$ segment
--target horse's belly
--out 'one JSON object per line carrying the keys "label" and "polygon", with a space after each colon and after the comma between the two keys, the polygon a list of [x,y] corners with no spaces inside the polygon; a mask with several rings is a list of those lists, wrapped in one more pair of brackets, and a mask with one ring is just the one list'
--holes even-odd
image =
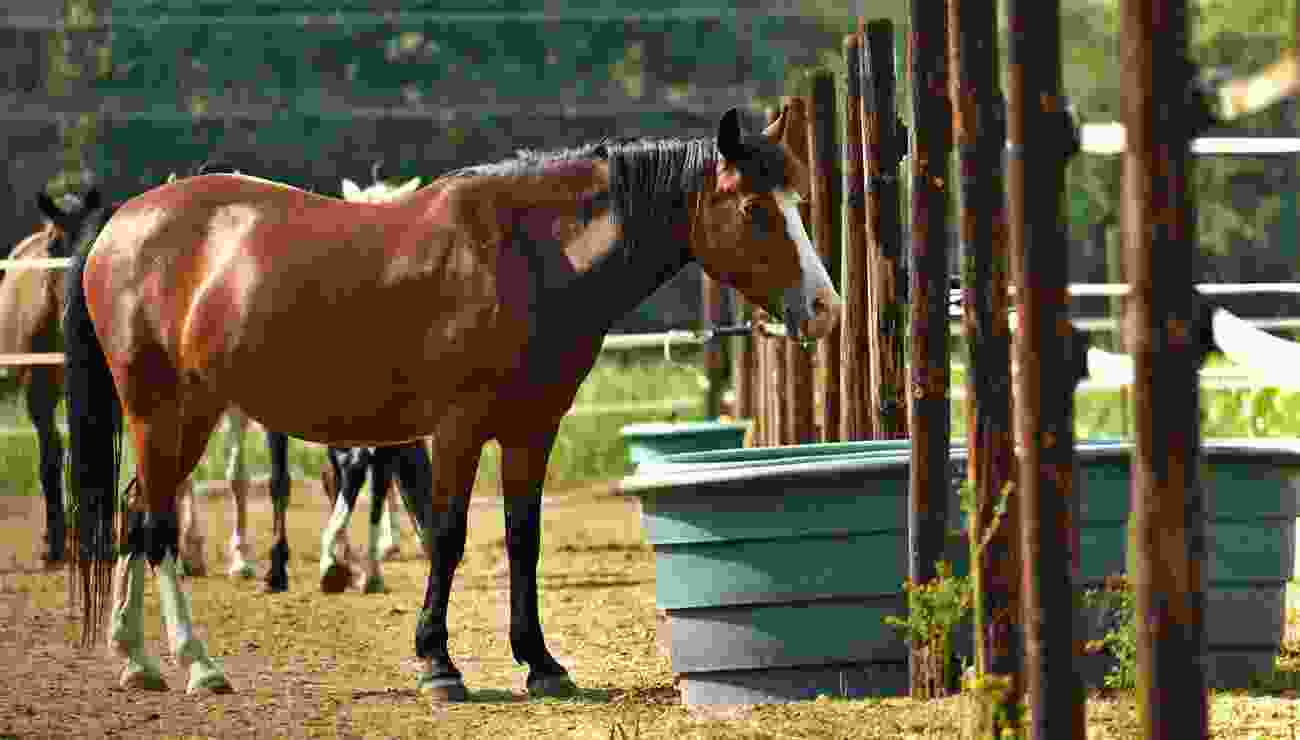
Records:
{"label": "horse's belly", "polygon": [[481,405],[478,399],[489,399],[509,383],[518,350],[508,332],[467,332],[428,340],[428,332],[393,325],[324,342],[292,341],[286,336],[277,349],[274,342],[234,350],[219,381],[222,391],[266,427],[304,439],[337,446],[394,444],[409,441],[431,433],[450,409]]}

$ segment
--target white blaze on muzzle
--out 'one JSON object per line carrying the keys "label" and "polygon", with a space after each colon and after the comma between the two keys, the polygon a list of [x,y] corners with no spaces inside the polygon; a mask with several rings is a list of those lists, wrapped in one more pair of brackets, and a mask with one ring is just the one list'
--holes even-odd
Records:
{"label": "white blaze on muzzle", "polygon": [[783,214],[788,234],[797,246],[801,271],[799,285],[786,290],[783,297],[786,311],[785,321],[788,333],[795,338],[801,337],[803,324],[815,317],[815,302],[819,293],[825,291],[838,298],[824,264],[810,239],[798,209],[801,197],[796,193],[776,189],[773,194]]}

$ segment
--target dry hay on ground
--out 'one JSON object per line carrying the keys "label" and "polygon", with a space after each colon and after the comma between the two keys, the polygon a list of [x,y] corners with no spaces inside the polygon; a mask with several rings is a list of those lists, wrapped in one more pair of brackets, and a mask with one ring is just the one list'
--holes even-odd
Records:
{"label": "dry hay on ground", "polygon": [[[550,645],[584,690],[572,701],[528,701],[523,698],[524,670],[511,661],[507,636],[508,608],[500,502],[480,494],[471,514],[470,541],[452,599],[452,649],[476,701],[437,707],[413,691],[412,639],[427,572],[408,526],[404,534],[404,559],[383,565],[390,593],[323,595],[316,588],[319,535],[329,511],[318,490],[296,487],[289,515],[291,592],[263,596],[256,581],[235,581],[218,574],[189,581],[201,634],[224,663],[237,694],[197,699],[184,695],[185,674],[168,658],[161,660],[172,690],[158,695],[117,691],[118,660],[71,647],[78,628],[67,614],[65,573],[42,573],[35,560],[43,512],[40,498],[0,497],[0,730],[0,737],[280,737],[597,738],[957,738],[963,698],[921,704],[907,699],[803,702],[791,705],[689,712],[682,708],[667,659],[656,645],[653,555],[643,544],[635,503],[587,491],[554,494],[545,506],[540,598]],[[1214,703],[1215,738],[1290,738],[1297,707],[1294,698],[1219,696]],[[1089,703],[1090,738],[1134,737],[1135,715],[1126,700]],[[206,501],[208,571],[224,574],[223,545],[229,535],[226,500],[219,496]],[[148,580],[145,633],[155,656],[165,651],[154,580]],[[270,535],[269,501],[254,496],[251,519],[263,568]],[[363,501],[353,519],[352,541],[364,544],[368,503]]]}

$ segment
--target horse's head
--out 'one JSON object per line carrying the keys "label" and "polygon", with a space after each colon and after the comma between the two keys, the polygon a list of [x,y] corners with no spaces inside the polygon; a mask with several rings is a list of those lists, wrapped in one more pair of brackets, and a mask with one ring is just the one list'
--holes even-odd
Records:
{"label": "horse's head", "polygon": [[808,195],[807,126],[800,104],[786,105],[780,116],[758,136],[741,131],[736,110],[727,111],[718,125],[716,142],[719,155],[714,189],[701,194],[701,207],[692,230],[691,250],[707,273],[736,287],[753,303],[784,319],[791,337],[823,338],[834,328],[841,312],[841,300],[807,233],[797,205]]}
{"label": "horse's head", "polygon": [[62,204],[56,203],[44,190],[37,194],[37,204],[43,215],[54,225],[57,232],[49,245],[50,257],[69,257],[74,254],[92,215],[99,211],[104,205],[99,190],[93,186],[81,197],[65,196]]}

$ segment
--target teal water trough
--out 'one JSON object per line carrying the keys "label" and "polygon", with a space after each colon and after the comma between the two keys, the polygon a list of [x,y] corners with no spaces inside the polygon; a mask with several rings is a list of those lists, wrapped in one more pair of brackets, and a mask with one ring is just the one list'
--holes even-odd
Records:
{"label": "teal water trough", "polygon": [[704,421],[670,422],[656,422],[633,424],[622,427],[621,434],[627,449],[629,460],[634,465],[657,461],[675,454],[734,449],[742,447],[745,434],[751,422],[747,421],[732,421],[710,420]]}
{"label": "teal water trough", "polygon": [[[639,498],[644,532],[656,555],[656,598],[674,672],[680,675],[683,700],[688,705],[774,702],[831,696],[902,695],[907,689],[907,646],[882,617],[902,614],[907,545],[908,440],[726,450],[676,455],[643,462],[620,486],[622,493]],[[1300,440],[1228,440],[1206,442],[1203,448],[1211,503],[1208,626],[1211,682],[1218,687],[1245,687],[1253,675],[1269,671],[1281,642],[1285,621],[1285,586],[1293,571],[1297,492],[1300,488]],[[1100,441],[1077,445],[1076,490],[1082,495],[1080,524],[1082,588],[1098,587],[1106,576],[1124,572],[1132,444]],[[962,573],[967,562],[964,538],[953,537],[948,555]],[[954,446],[951,459],[954,483],[964,475],[966,451]],[[950,504],[952,530],[962,528],[955,484]],[[1087,638],[1099,638],[1099,619],[1091,615]],[[1095,682],[1104,670],[1085,665],[1082,670]]]}

